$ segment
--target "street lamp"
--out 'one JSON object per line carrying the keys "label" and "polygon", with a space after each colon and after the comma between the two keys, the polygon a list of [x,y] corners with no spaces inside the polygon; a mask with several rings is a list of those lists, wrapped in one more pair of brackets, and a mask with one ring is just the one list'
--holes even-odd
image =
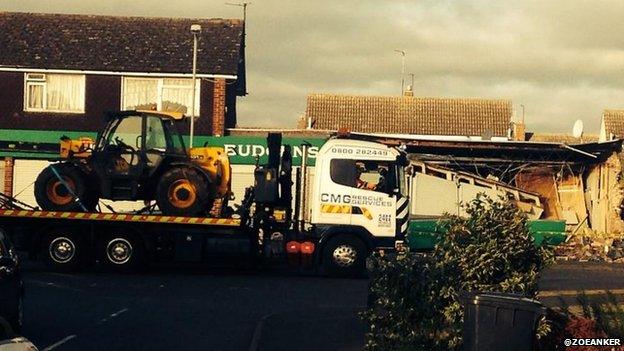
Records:
{"label": "street lamp", "polygon": [[196,86],[196,70],[197,62],[198,40],[198,34],[201,33],[201,26],[198,24],[192,24],[190,30],[193,35],[194,42],[193,49],[192,79],[192,98],[191,113],[189,145],[192,149],[193,145],[194,126],[195,112]]}
{"label": "street lamp", "polygon": [[402,55],[402,62],[401,81],[401,95],[403,95],[404,91],[404,85],[405,67],[405,59],[406,53],[404,50],[400,50],[396,49],[394,51]]}

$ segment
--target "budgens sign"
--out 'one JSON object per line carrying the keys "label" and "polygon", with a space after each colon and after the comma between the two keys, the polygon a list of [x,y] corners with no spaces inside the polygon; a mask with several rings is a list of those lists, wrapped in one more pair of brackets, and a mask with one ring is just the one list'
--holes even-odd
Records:
{"label": "budgens sign", "polygon": [[[197,145],[220,146],[224,148],[228,155],[232,164],[239,164],[254,165],[258,157],[261,164],[267,162],[268,150],[266,143],[266,138],[258,137],[245,137],[237,136],[215,137],[210,137],[196,136],[197,141]],[[302,144],[310,144],[309,149],[309,160],[308,165],[314,165],[317,152],[327,139],[324,138],[282,138],[282,145],[290,145],[292,149],[293,159],[293,165],[301,165],[302,149]]]}

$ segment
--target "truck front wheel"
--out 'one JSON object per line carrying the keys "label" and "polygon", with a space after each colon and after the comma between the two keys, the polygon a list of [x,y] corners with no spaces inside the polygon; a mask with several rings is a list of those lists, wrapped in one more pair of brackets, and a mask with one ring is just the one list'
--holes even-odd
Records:
{"label": "truck front wheel", "polygon": [[361,275],[365,269],[365,262],[368,251],[365,244],[357,237],[350,235],[343,235],[339,234],[331,238],[324,247],[322,253],[322,268],[324,273],[332,277],[355,277]]}

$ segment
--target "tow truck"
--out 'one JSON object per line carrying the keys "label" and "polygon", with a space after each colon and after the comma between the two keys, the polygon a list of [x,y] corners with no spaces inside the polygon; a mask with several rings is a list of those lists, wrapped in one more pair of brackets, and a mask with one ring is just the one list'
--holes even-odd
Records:
{"label": "tow truck", "polygon": [[[408,197],[404,167],[408,164],[406,154],[398,147],[371,141],[354,139],[339,133],[328,140],[317,153],[314,181],[310,182],[310,171],[307,166],[308,148],[303,144],[302,166],[293,167],[291,146],[281,144],[281,134],[269,134],[267,140],[269,155],[267,164],[256,165],[254,184],[248,187],[240,207],[234,211],[220,211],[216,216],[210,213],[190,216],[164,214],[151,207],[132,213],[99,213],[90,208],[85,211],[41,210],[4,196],[0,200],[0,230],[11,237],[18,248],[28,251],[30,257],[41,259],[55,271],[76,271],[96,262],[117,270],[133,270],[148,262],[161,261],[203,261],[220,254],[242,253],[254,259],[287,258],[291,264],[319,271],[326,275],[340,277],[360,275],[364,271],[366,257],[375,250],[392,250],[402,246],[408,227]],[[373,186],[357,187],[362,181]]]}

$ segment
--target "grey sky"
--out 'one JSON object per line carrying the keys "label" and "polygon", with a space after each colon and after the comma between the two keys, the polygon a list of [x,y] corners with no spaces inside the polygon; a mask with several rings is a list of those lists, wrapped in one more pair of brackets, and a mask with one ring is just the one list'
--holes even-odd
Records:
{"label": "grey sky", "polygon": [[[574,121],[580,118],[585,122],[587,132],[598,132],[601,111],[606,108],[624,108],[624,88],[621,84],[624,72],[624,1],[577,1],[569,0],[535,1],[436,0],[404,1],[301,1],[253,0],[248,10],[247,47],[248,96],[239,99],[239,126],[293,127],[305,108],[306,94],[316,92],[379,95],[394,95],[400,92],[401,57],[393,49],[407,50],[407,71],[415,75],[415,95],[430,97],[479,97],[511,99],[518,110],[521,103],[526,106],[526,120],[529,131],[570,132]],[[241,8],[224,5],[226,1],[164,0],[0,0],[0,11],[55,12],[114,15],[237,18],[242,16]]]}

